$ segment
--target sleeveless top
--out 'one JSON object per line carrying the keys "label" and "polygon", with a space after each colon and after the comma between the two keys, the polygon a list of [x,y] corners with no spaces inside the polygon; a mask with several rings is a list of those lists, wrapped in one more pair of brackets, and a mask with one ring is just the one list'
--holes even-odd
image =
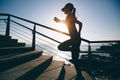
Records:
{"label": "sleeveless top", "polygon": [[66,17],[66,18],[65,22],[69,32],[71,38],[78,38],[79,37],[75,24],[75,19],[73,14],[71,13],[69,13]]}

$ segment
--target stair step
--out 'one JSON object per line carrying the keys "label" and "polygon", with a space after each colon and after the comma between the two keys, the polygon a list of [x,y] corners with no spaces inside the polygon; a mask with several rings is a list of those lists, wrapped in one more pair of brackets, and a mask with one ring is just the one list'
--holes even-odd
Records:
{"label": "stair step", "polygon": [[11,36],[0,35],[0,39],[11,39]]}
{"label": "stair step", "polygon": [[61,76],[59,75],[64,74],[62,72],[63,70],[64,62],[60,61],[52,61],[51,65],[35,80],[62,80]]}
{"label": "stair step", "polygon": [[4,72],[0,73],[0,79],[3,80],[35,80],[36,76],[37,78],[38,76],[39,75],[50,65],[52,60],[52,56],[41,56],[38,58],[23,64],[15,67]]}
{"label": "stair step", "polygon": [[32,47],[3,47],[5,48],[0,48],[0,57],[2,55],[13,54],[24,53],[22,52],[32,51]]}
{"label": "stair step", "polygon": [[0,58],[0,72],[4,71],[13,67],[21,64],[36,58],[40,56],[42,53],[42,51],[30,51],[32,52],[27,52],[22,54],[9,56],[7,57]]}
{"label": "stair step", "polygon": [[17,43],[13,42],[8,42],[4,43],[0,43],[0,47],[16,47],[25,46],[25,43],[19,43],[15,42]]}
{"label": "stair step", "polygon": [[65,76],[64,80],[73,80],[77,74],[76,73],[75,67],[73,66],[69,66],[66,65],[64,66],[65,70]]}
{"label": "stair step", "polygon": [[25,43],[18,43],[18,40],[16,39],[11,39],[11,37],[3,36],[1,37],[0,35],[0,47],[12,47],[25,46]]}
{"label": "stair step", "polygon": [[[64,80],[75,80],[75,78],[77,74],[74,66],[64,66],[65,70],[65,74],[66,72]],[[85,80],[93,80],[93,79],[86,71],[82,70],[81,72],[83,77],[84,77]]]}
{"label": "stair step", "polygon": [[0,42],[10,42],[8,43],[13,42],[18,42],[18,40],[16,39],[8,39],[0,38]]}

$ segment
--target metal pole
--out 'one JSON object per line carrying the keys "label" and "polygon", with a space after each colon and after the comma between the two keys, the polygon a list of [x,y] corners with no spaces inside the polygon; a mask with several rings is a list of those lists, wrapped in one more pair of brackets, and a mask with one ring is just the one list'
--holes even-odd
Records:
{"label": "metal pole", "polygon": [[32,31],[33,36],[32,43],[32,49],[35,50],[35,46],[36,40],[35,41],[36,37],[36,33],[35,35],[36,31],[36,24],[34,24],[33,33]]}
{"label": "metal pole", "polygon": [[10,36],[10,15],[8,15],[7,23],[6,28],[6,34],[4,35],[9,36]]}
{"label": "metal pole", "polygon": [[92,55],[91,51],[91,47],[89,42],[88,49],[88,58],[91,59],[91,55]]}

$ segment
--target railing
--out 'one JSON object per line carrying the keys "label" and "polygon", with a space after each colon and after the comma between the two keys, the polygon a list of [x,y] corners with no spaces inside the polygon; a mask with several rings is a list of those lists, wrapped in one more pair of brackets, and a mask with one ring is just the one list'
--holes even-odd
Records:
{"label": "railing", "polygon": [[[4,35],[9,36],[11,35],[9,34],[14,34],[14,36],[17,36],[16,33],[19,34],[21,34],[19,37],[19,38],[23,38],[21,37],[24,36],[24,40],[26,38],[28,39],[25,41],[30,41],[32,45],[31,45],[34,51],[36,48],[36,43],[40,43],[39,41],[44,39],[40,37],[35,37],[39,35],[52,41],[57,43],[61,43],[61,41],[60,41],[55,38],[49,36],[43,33],[40,32],[42,31],[38,31],[35,29],[42,27],[40,28],[44,28],[50,31],[56,32],[61,34],[69,36],[69,34],[53,28],[46,26],[43,25],[29,20],[22,18],[9,14],[4,14],[0,13],[0,17],[2,16],[4,16],[8,17],[4,19],[0,19],[0,20],[5,22],[6,23],[6,27],[5,31],[6,30]],[[88,57],[91,58],[92,53],[102,53],[104,52],[98,51],[92,51],[91,48],[91,44],[100,43],[113,43],[120,42],[120,40],[104,41],[92,41],[82,38],[81,39],[82,41],[87,43],[88,45],[88,50],[86,51],[82,51],[79,53],[88,53]],[[25,23],[26,25],[26,22],[31,25],[32,25],[32,27],[28,27],[28,24],[27,26],[22,24],[24,24]],[[23,35],[21,33],[20,31],[23,29],[26,29],[24,30],[23,31],[24,34],[26,33],[26,35]],[[22,28],[15,27],[16,25],[20,27]],[[11,26],[12,28],[14,24],[14,28],[12,30]],[[42,44],[40,45],[44,46],[46,45]],[[56,49],[54,52],[57,52]],[[37,45],[40,47],[42,46]],[[14,32],[14,33],[11,32],[15,31]],[[53,54],[57,55],[55,53]],[[38,39],[40,40],[35,40]],[[50,42],[49,40],[48,43]],[[16,28],[16,32],[15,30]],[[31,33],[32,31],[32,35]],[[47,47],[49,47],[48,45]],[[17,20],[14,20],[15,19]],[[29,36],[26,36],[27,35]],[[33,37],[30,37],[31,36]]]}

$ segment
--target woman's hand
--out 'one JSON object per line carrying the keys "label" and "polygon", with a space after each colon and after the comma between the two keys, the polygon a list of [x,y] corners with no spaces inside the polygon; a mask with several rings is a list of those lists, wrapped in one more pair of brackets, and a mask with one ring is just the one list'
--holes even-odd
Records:
{"label": "woman's hand", "polygon": [[57,22],[61,22],[59,21],[61,20],[56,17],[54,17],[54,21]]}

